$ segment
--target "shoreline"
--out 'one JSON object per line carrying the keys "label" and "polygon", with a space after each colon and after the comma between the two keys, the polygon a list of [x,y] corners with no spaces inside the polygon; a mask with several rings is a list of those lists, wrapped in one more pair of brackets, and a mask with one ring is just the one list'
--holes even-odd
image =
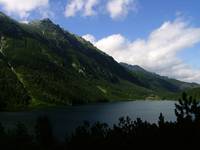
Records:
{"label": "shoreline", "polygon": [[58,105],[54,104],[40,105],[33,107],[28,107],[23,109],[13,110],[12,111],[8,110],[4,111],[0,111],[0,115],[2,113],[8,113],[27,112],[31,112],[43,110],[56,109],[61,108],[59,109],[69,108],[85,106],[92,106],[96,105],[111,104],[122,103],[131,102],[135,102],[139,101],[138,102],[142,101],[149,102],[157,102],[161,101],[165,102],[169,101],[174,102],[172,101],[176,102],[179,100],[168,100],[166,99],[162,100],[154,99],[156,100],[148,99],[150,100],[146,99],[137,99],[133,100],[116,100],[105,102],[93,102],[81,104],[67,105]]}

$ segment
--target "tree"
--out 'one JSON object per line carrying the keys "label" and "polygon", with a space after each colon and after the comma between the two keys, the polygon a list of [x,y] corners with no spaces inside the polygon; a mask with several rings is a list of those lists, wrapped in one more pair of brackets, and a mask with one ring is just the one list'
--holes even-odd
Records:
{"label": "tree", "polygon": [[0,121],[0,139],[4,134],[5,136],[5,130]]}
{"label": "tree", "polygon": [[55,141],[54,140],[53,132],[52,131],[52,127],[50,122],[47,116],[40,116],[42,117],[38,117],[35,127],[35,130],[36,140],[41,147],[45,149],[51,149]]}
{"label": "tree", "polygon": [[165,121],[164,117],[162,113],[160,113],[159,119],[158,123],[159,127],[163,127],[165,125]]}
{"label": "tree", "polygon": [[200,121],[200,107],[199,102],[197,102],[195,98],[194,100],[192,96],[188,97],[186,93],[184,92],[182,95],[182,99],[179,99],[179,103],[177,104],[175,104],[176,109],[175,110],[175,114],[177,118],[177,122],[179,123],[192,122]]}

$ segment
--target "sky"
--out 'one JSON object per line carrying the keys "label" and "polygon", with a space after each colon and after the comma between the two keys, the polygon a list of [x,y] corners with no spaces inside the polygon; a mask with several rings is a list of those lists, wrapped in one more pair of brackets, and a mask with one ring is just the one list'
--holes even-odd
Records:
{"label": "sky", "polygon": [[81,36],[92,43],[101,50],[112,56],[117,62],[123,62],[134,65],[138,65],[150,71],[173,78],[189,82],[196,82],[200,83],[200,1],[198,0],[134,0],[0,0],[0,10],[23,23],[27,23],[32,20],[37,19],[49,18],[65,29]]}

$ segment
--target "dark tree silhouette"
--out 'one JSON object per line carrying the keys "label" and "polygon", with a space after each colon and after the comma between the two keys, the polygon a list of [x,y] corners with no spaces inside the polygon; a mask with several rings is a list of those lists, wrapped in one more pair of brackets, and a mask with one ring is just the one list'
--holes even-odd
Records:
{"label": "dark tree silhouette", "polygon": [[175,104],[176,109],[175,110],[175,114],[177,118],[177,122],[179,123],[190,122],[199,122],[200,120],[200,106],[198,102],[197,102],[195,98],[194,100],[192,96],[188,97],[186,93],[183,93],[182,95],[182,99],[179,99],[179,104]]}
{"label": "dark tree silhouette", "polygon": [[53,147],[52,147],[54,144],[55,140],[54,138],[51,124],[47,116],[42,116],[38,118],[35,126],[35,132],[36,140],[43,150],[44,149],[53,149]]}
{"label": "dark tree silhouette", "polygon": [[165,121],[164,117],[162,113],[160,113],[159,119],[158,123],[159,127],[163,127],[165,125]]}
{"label": "dark tree silhouette", "polygon": [[5,133],[5,129],[1,123],[0,121],[0,137],[4,135]]}

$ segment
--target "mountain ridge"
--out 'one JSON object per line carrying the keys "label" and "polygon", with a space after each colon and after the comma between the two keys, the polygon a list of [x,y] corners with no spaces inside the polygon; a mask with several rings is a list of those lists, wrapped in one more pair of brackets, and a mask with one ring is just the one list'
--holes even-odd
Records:
{"label": "mountain ridge", "polygon": [[151,77],[149,78],[155,81],[157,79],[169,82],[173,82],[175,84],[182,90],[183,89],[192,88],[196,88],[200,86],[199,84],[195,83],[190,83],[182,81],[167,77],[168,76],[162,76],[158,74],[148,71],[141,67],[137,65],[132,65],[124,63],[121,62],[120,64],[129,70],[135,73],[139,74],[143,74],[149,77]]}
{"label": "mountain ridge", "polygon": [[[56,104],[66,105],[117,100],[149,99],[149,97],[160,98],[169,96],[172,97],[182,90],[174,91],[169,89],[157,90],[155,87],[147,85],[140,76],[121,65],[110,56],[95,47],[89,42],[80,37],[65,30],[58,25],[54,24],[51,20],[47,19],[39,21],[33,21],[28,24],[22,24],[2,14],[0,16],[0,39],[1,51],[4,55],[4,58],[0,58],[0,61],[9,63],[11,67],[15,70],[16,80],[18,77],[23,84],[25,89],[21,91],[25,91],[20,95],[15,98],[20,102],[25,94],[29,99],[27,105],[31,107],[36,107],[40,105]],[[16,87],[6,80],[6,83],[0,85],[0,88],[4,88],[5,84],[10,84],[12,90],[20,91],[24,87],[19,88]],[[15,107],[15,103],[11,102],[12,98],[7,100],[7,107]],[[1,79],[4,80],[6,74],[3,70],[2,73]],[[4,98],[2,96],[0,101],[4,102]],[[13,70],[6,68],[11,72]]]}

